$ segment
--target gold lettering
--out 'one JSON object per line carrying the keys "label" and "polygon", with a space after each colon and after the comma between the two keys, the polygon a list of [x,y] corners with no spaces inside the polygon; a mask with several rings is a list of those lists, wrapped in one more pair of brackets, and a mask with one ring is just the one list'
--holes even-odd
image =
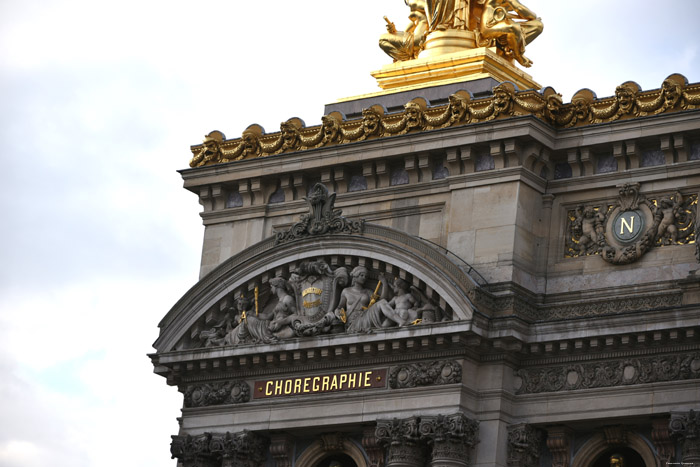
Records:
{"label": "gold lettering", "polygon": [[621,224],[620,235],[624,234],[624,228],[626,227],[631,235],[633,232],[634,226],[634,222],[635,218],[632,216],[629,223],[626,221],[628,220],[623,217],[621,219]]}
{"label": "gold lettering", "polygon": [[292,381],[293,380],[289,379],[284,382],[284,394],[287,395],[291,393],[292,387]]}
{"label": "gold lettering", "polygon": [[265,394],[266,396],[270,396],[272,395],[271,386],[273,385],[273,381],[268,381],[266,384]]}
{"label": "gold lettering", "polygon": [[343,389],[343,385],[347,382],[348,376],[347,374],[341,374],[339,383],[340,389]]}
{"label": "gold lettering", "polygon": [[277,380],[275,383],[275,390],[274,394],[276,395],[280,395],[282,394],[283,384],[283,380]]}
{"label": "gold lettering", "polygon": [[333,375],[333,378],[330,386],[330,390],[338,389],[338,379],[337,375]]}
{"label": "gold lettering", "polygon": [[373,371],[367,371],[365,372],[364,383],[364,387],[371,387],[370,376],[372,372]]}
{"label": "gold lettering", "polygon": [[314,287],[309,287],[302,292],[302,296],[304,297],[309,294],[321,295],[322,293],[322,289]]}
{"label": "gold lettering", "polygon": [[314,377],[312,383],[312,390],[315,392],[319,391],[319,389],[320,389],[318,384],[321,378],[319,377]]}
{"label": "gold lettering", "polygon": [[330,378],[329,376],[323,376],[322,385],[322,391],[328,391]]}
{"label": "gold lettering", "polygon": [[348,384],[348,388],[354,388],[356,383],[356,375],[357,374],[353,373],[349,375]]}
{"label": "gold lettering", "polygon": [[294,393],[298,393],[301,392],[302,381],[300,378],[296,378],[294,381]]}
{"label": "gold lettering", "polygon": [[306,393],[310,392],[309,391],[310,378],[309,377],[305,377],[307,378],[304,378],[303,392]]}

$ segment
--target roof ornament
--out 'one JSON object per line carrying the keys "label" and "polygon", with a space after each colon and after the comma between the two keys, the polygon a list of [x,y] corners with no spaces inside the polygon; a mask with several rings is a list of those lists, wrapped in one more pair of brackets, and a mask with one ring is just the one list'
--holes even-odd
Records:
{"label": "roof ornament", "polygon": [[275,245],[297,240],[311,236],[339,233],[362,233],[364,226],[364,220],[358,221],[351,221],[342,215],[342,210],[334,208],[336,193],[329,194],[328,190],[324,184],[316,183],[313,187],[309,196],[304,198],[309,206],[309,212],[300,216],[300,221],[291,226],[288,230],[277,232],[275,240]]}

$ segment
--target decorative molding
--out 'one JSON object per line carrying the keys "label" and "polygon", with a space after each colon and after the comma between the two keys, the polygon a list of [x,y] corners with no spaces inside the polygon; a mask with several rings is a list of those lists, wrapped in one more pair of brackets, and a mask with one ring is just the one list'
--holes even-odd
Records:
{"label": "decorative molding", "polygon": [[292,437],[286,433],[270,434],[271,443],[270,441],[270,452],[276,464],[276,467],[292,467],[292,461],[294,449],[294,445]]}
{"label": "decorative molding", "polygon": [[188,386],[182,391],[184,394],[184,404],[185,408],[201,407],[220,405],[244,403],[250,401],[250,388],[245,381],[238,380],[232,381],[209,383]]}
{"label": "decorative molding", "polygon": [[400,389],[421,386],[440,385],[458,383],[462,381],[462,368],[458,361],[454,360],[448,360],[446,361],[440,361],[403,365],[392,367],[389,372],[389,386],[393,389]]}
{"label": "decorative molding", "polygon": [[675,453],[675,445],[671,437],[669,427],[670,419],[667,415],[666,417],[652,419],[652,429],[651,438],[659,458],[662,462],[662,465],[666,465],[673,460]]}
{"label": "decorative molding", "polygon": [[384,467],[384,463],[385,453],[376,436],[376,426],[364,427],[361,444],[367,455],[369,463],[367,467]]}
{"label": "decorative molding", "polygon": [[650,383],[696,379],[700,379],[700,352],[691,354],[673,355],[605,361],[590,363],[564,365],[555,367],[524,369],[519,369],[514,374],[522,380],[520,387],[516,388],[516,394],[529,394],[632,385]]}
{"label": "decorative molding", "polygon": [[679,439],[681,446],[681,461],[684,463],[700,463],[700,411],[691,410],[687,413],[672,413],[669,425],[670,436],[675,439]]}
{"label": "decorative molding", "polygon": [[700,84],[689,84],[683,75],[673,74],[664,80],[660,89],[642,92],[634,82],[626,82],[616,88],[615,96],[599,99],[587,89],[577,92],[570,103],[564,104],[560,95],[549,86],[541,93],[532,90],[518,91],[509,81],[495,86],[491,97],[472,100],[468,94],[459,91],[450,97],[447,104],[428,108],[420,98],[407,102],[402,113],[386,115],[380,105],[375,105],[363,110],[361,119],[345,121],[337,111],[323,117],[321,125],[307,128],[297,119],[291,119],[280,124],[280,132],[268,134],[258,125],[251,125],[243,131],[241,138],[227,141],[225,135],[218,131],[209,133],[202,144],[191,146],[193,157],[189,167],[197,167],[300,151],[379,138],[529,115],[544,121],[557,128],[565,128],[610,122],[631,118],[694,109],[700,107]]}
{"label": "decorative molding", "polygon": [[508,441],[507,464],[510,467],[539,467],[540,463],[540,454],[543,435],[543,431],[528,424],[518,424],[516,425],[509,425],[507,429],[508,433]]}
{"label": "decorative molding", "polygon": [[364,226],[364,220],[358,221],[352,221],[344,217],[341,210],[334,207],[336,193],[329,194],[328,190],[324,184],[316,183],[312,189],[310,195],[304,198],[309,208],[309,213],[302,215],[299,221],[285,231],[277,232],[275,236],[275,245],[293,241],[312,236],[337,233],[351,234],[356,233],[362,233]]}
{"label": "decorative molding", "polygon": [[603,300],[590,300],[573,304],[538,307],[537,315],[537,321],[546,321],[551,320],[601,316],[614,315],[632,312],[637,312],[682,306],[683,292],[673,291],[668,293],[660,292],[648,295],[619,297]]}
{"label": "decorative molding", "polygon": [[547,427],[547,434],[546,445],[552,456],[552,467],[569,467],[570,449],[573,433],[571,430],[563,426]]}

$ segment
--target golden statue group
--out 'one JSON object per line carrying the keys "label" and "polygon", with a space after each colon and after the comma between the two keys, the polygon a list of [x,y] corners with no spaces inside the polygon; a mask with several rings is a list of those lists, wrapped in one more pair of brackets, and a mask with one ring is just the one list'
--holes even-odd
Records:
{"label": "golden statue group", "polygon": [[525,67],[530,67],[532,63],[524,54],[526,45],[536,38],[543,30],[543,24],[536,14],[517,0],[404,0],[410,9],[409,18],[410,22],[404,31],[397,31],[395,25],[385,17],[388,32],[382,35],[379,41],[380,48],[396,61],[414,60],[426,47],[426,43],[437,33],[452,31],[464,31],[462,48],[489,47],[496,47],[499,55],[510,61],[516,60]]}

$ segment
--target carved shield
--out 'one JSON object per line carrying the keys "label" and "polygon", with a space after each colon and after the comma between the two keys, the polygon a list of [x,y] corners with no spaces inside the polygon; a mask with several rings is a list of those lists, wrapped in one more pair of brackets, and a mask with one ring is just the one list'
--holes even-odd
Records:
{"label": "carved shield", "polygon": [[321,320],[329,313],[333,312],[339,300],[339,287],[346,285],[348,276],[347,271],[344,267],[333,270],[324,261],[305,261],[295,271],[294,278],[289,281],[295,292],[297,307],[297,315],[307,323],[315,323]]}

